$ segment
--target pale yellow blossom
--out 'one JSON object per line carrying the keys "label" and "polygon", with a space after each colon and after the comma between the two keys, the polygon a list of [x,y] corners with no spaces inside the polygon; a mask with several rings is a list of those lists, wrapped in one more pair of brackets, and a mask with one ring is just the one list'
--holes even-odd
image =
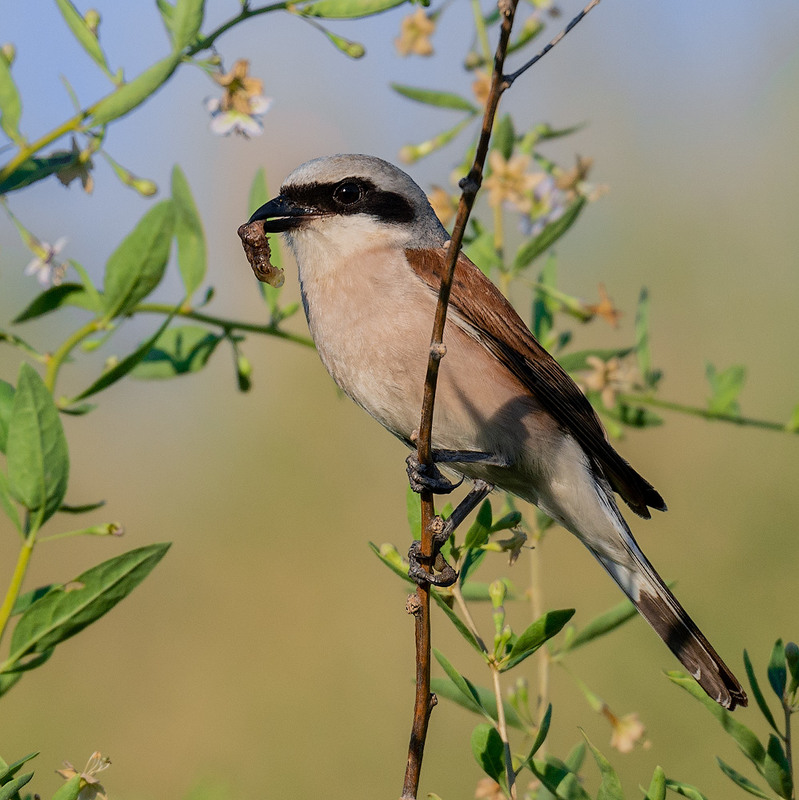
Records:
{"label": "pale yellow blossom", "polygon": [[406,16],[402,19],[400,36],[395,39],[395,46],[400,55],[405,56],[413,54],[423,56],[430,56],[434,52],[430,37],[435,31],[436,23],[425,12],[422,8],[418,8],[414,13]]}
{"label": "pale yellow blossom", "polygon": [[618,357],[612,357],[607,362],[594,355],[586,357],[586,361],[591,370],[588,374],[580,379],[578,383],[584,391],[591,391],[598,392],[604,406],[609,409],[615,407],[617,395],[635,389],[637,382],[637,371],[631,363],[621,361]]}
{"label": "pale yellow blossom", "polygon": [[505,796],[499,784],[490,777],[486,777],[478,781],[474,797],[478,800],[504,800]]}
{"label": "pale yellow blossom", "polygon": [[618,327],[619,319],[623,313],[616,308],[608,295],[604,284],[599,284],[600,303],[596,304],[592,304],[586,305],[587,310],[593,314],[601,317],[607,321],[614,327]]}
{"label": "pale yellow blossom", "polygon": [[646,730],[637,713],[630,713],[620,718],[615,716],[606,706],[602,712],[609,720],[612,726],[611,747],[622,753],[630,753],[638,743],[646,747],[647,743],[645,738]]}
{"label": "pale yellow blossom", "polygon": [[260,118],[269,108],[272,101],[263,95],[263,81],[249,76],[249,60],[239,58],[227,74],[220,73],[213,76],[214,80],[226,90],[221,98],[209,98],[206,102],[206,108],[211,114],[212,119],[210,127],[213,132],[220,135],[227,135],[232,132],[240,133],[246,137],[260,134],[263,128]]}
{"label": "pale yellow blossom", "polygon": [[68,780],[80,774],[80,790],[76,800],[108,800],[105,788],[97,780],[96,775],[109,767],[112,761],[96,750],[89,759],[83,771],[79,773],[70,762],[64,761],[64,769],[55,771],[66,780]]}
{"label": "pale yellow blossom", "polygon": [[495,207],[507,202],[514,206],[522,213],[528,213],[532,207],[532,193],[535,188],[544,178],[544,174],[540,172],[529,172],[528,168],[531,161],[530,155],[519,153],[506,160],[498,150],[491,150],[488,159],[491,172],[482,184],[489,194],[488,203]]}
{"label": "pale yellow blossom", "polygon": [[485,105],[489,95],[491,83],[491,78],[489,74],[481,69],[475,72],[475,79],[472,83],[472,90],[475,97],[480,105]]}
{"label": "pale yellow blossom", "polygon": [[443,225],[446,226],[452,221],[455,213],[456,206],[451,196],[446,190],[439,186],[433,186],[433,190],[428,199],[436,215]]}

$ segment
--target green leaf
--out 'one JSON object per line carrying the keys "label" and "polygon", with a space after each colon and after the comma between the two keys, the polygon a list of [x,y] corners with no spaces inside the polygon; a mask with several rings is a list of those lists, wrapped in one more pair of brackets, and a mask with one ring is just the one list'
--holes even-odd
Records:
{"label": "green leaf", "polygon": [[0,469],[0,502],[6,514],[20,533],[24,530],[17,509],[10,491],[7,475]]}
{"label": "green leaf", "polygon": [[480,696],[473,684],[458,672],[440,651],[433,649],[434,656],[442,667],[449,678],[455,686],[467,700],[471,700],[474,704],[477,710],[485,716],[488,720],[494,722],[487,709],[483,706]]}
{"label": "green leaf", "polygon": [[464,639],[478,652],[483,656],[483,649],[467,626],[441,596],[439,592],[434,590],[431,593],[435,601],[452,623]]}
{"label": "green leaf", "polygon": [[[461,588],[461,593],[465,601],[470,602],[486,602],[491,601],[491,595],[489,590],[490,584],[485,582],[471,581],[467,581]],[[516,590],[512,583],[506,578],[499,579],[505,584],[506,597],[510,600],[516,598]]]}
{"label": "green leaf", "polygon": [[292,9],[303,16],[334,18],[340,19],[365,17],[382,12],[402,4],[406,0],[317,0],[304,4],[300,4]]}
{"label": "green leaf", "polygon": [[552,715],[552,704],[549,703],[536,735],[535,739],[525,762],[530,762],[543,744],[546,739],[550,728]]}
{"label": "green leaf", "polygon": [[131,372],[132,377],[143,379],[165,379],[198,371],[205,367],[221,338],[207,329],[199,326],[186,325],[170,328],[164,331]]}
{"label": "green leaf", "polygon": [[745,669],[757,704],[767,721],[776,732],[780,732],[772,713],[761,690],[749,657],[748,653],[745,649],[743,654]]}
{"label": "green leaf", "polygon": [[468,579],[476,570],[482,562],[486,555],[487,551],[480,548],[476,548],[467,550],[462,563],[459,575],[459,581],[462,586],[466,585]]}
{"label": "green leaf", "polygon": [[647,387],[654,387],[659,377],[653,370],[651,354],[650,340],[649,296],[646,287],[642,287],[640,292],[635,321],[635,350],[638,367]]}
{"label": "green leaf", "polygon": [[414,540],[421,540],[421,507],[419,495],[412,490],[408,485],[406,492],[406,511],[407,519],[411,534]]}
{"label": "green leaf", "polygon": [[601,776],[601,782],[597,796],[597,800],[624,800],[624,795],[618,775],[610,763],[598,749],[594,746],[583,732],[583,735],[588,746],[592,753],[599,768]]}
{"label": "green leaf", "polygon": [[58,309],[64,305],[75,305],[76,296],[81,295],[83,299],[88,299],[88,294],[82,284],[74,283],[64,283],[59,285],[55,285],[47,289],[36,297],[13,321],[16,324],[38,318]]}
{"label": "green leaf", "polygon": [[534,653],[547,641],[558,633],[572,617],[575,612],[575,609],[562,609],[548,612],[534,622],[516,639],[507,658],[500,667],[501,672],[507,671]]}
{"label": "green leaf", "polygon": [[362,43],[347,39],[319,25],[319,29],[338,50],[351,58],[356,59],[362,58],[366,54],[366,50]]}
{"label": "green leaf", "polygon": [[174,35],[174,46],[176,50],[181,50],[194,42],[198,34],[203,21],[205,0],[177,0],[171,19],[171,29]]}
{"label": "green leaf", "polygon": [[792,767],[786,756],[780,741],[774,734],[770,734],[763,769],[763,775],[770,786],[780,797],[791,800],[793,792]]}
{"label": "green leaf", "polygon": [[741,365],[734,365],[718,373],[714,365],[707,363],[706,368],[706,374],[712,393],[708,403],[708,410],[715,414],[736,415],[740,413],[738,398],[743,388],[746,377],[746,368]]}
{"label": "green leaf", "polygon": [[477,548],[487,543],[490,537],[492,522],[492,508],[489,500],[485,500],[479,510],[475,521],[467,533],[464,542],[464,547],[469,548]]}
{"label": "green leaf", "polygon": [[778,639],[775,643],[770,656],[767,673],[770,684],[774,692],[781,701],[784,697],[787,678],[785,651],[782,639]]}
{"label": "green leaf", "polygon": [[555,288],[557,276],[557,261],[552,254],[546,260],[539,274],[533,302],[533,322],[532,329],[534,334],[539,341],[546,342],[554,325],[554,316],[560,306],[547,290]]}
{"label": "green leaf", "polygon": [[539,234],[522,245],[517,252],[514,261],[514,269],[518,271],[527,267],[540,255],[551,248],[555,243],[574,223],[587,202],[585,197],[580,196],[573,202],[561,217],[554,221],[547,224]]}
{"label": "green leaf", "polygon": [[629,600],[624,600],[612,608],[596,617],[588,623],[571,638],[561,649],[564,652],[573,650],[611,632],[629,620],[637,616],[637,612],[633,604]]}
{"label": "green leaf", "polygon": [[[492,690],[483,687],[473,686],[479,698],[479,705],[464,696],[461,692],[449,678],[431,678],[431,690],[437,695],[455,703],[473,713],[482,714],[486,711],[492,720],[496,720],[498,711],[495,696]],[[508,702],[503,702],[507,725],[515,729],[523,731],[527,729],[513,707]]]}
{"label": "green leaf", "polygon": [[408,575],[408,565],[402,563],[400,554],[391,545],[391,554],[394,558],[384,555],[380,548],[372,542],[368,542],[369,546],[378,558],[396,574],[411,584],[416,583]]}
{"label": "green leaf", "polygon": [[1,787],[0,788],[0,800],[11,800],[17,796],[19,790],[31,780],[34,774],[33,772],[24,774],[19,777],[12,780]]}
{"label": "green leaf", "polygon": [[504,745],[499,733],[493,725],[481,722],[472,732],[471,741],[472,752],[478,764],[488,776],[499,783],[505,776],[505,768]]}
{"label": "green leaf", "polygon": [[136,350],[107,370],[85,390],[72,399],[71,403],[84,399],[101,391],[111,386],[133,370],[143,359],[165,331],[172,320],[174,311],[165,320],[152,337],[139,346]]}
{"label": "green leaf", "polygon": [[8,428],[12,411],[14,395],[15,391],[13,386],[7,382],[0,379],[0,452],[5,453],[8,432]]}
{"label": "green leaf", "polygon": [[799,646],[793,642],[788,642],[785,646],[785,655],[788,668],[789,668],[792,680],[792,686],[791,691],[795,691],[794,687],[799,683]]}
{"label": "green leaf", "polygon": [[717,757],[716,759],[722,771],[737,785],[749,793],[765,800],[772,800],[772,797],[743,775],[724,762],[721,758]]}
{"label": "green leaf", "polygon": [[105,614],[142,582],[170,548],[168,543],[160,543],[138,548],[108,560],[86,571],[68,584],[54,588],[30,607],[21,617],[13,633],[7,664],[11,666],[28,654],[42,653],[76,634]]}
{"label": "green leaf", "polygon": [[529,764],[530,769],[548,791],[560,800],[592,800],[581,785],[579,777],[563,763],[549,756],[545,762],[534,758]]}
{"label": "green leaf", "polygon": [[124,84],[119,88],[98,102],[89,121],[90,126],[104,125],[127,114],[142,103],[167,81],[177,67],[182,58],[182,54],[177,50],[156,63],[142,73],[133,80]]}
{"label": "green leaf", "polygon": [[[10,65],[5,56],[0,53],[0,126],[10,139],[18,145],[24,145],[24,138],[19,130],[22,108],[20,95],[12,75]],[[0,195],[4,191],[0,189]]]}
{"label": "green leaf", "polygon": [[162,201],[145,213],[132,232],[126,237],[109,258],[105,268],[104,291],[107,317],[112,318],[126,313],[156,288],[163,276],[169,256],[171,241],[175,225],[175,204],[171,201]]}
{"label": "green leaf", "polygon": [[442,108],[465,111],[475,114],[480,110],[468,100],[454,93],[412,87],[391,82],[391,88],[401,95],[417,102]]}
{"label": "green leaf", "polygon": [[105,55],[101,48],[96,34],[91,29],[84,18],[69,0],[56,0],[57,5],[63,17],[76,39],[86,52],[106,73],[110,72]]}
{"label": "green leaf", "polygon": [[75,153],[68,151],[57,151],[48,157],[32,157],[24,161],[8,176],[0,184],[0,195],[9,193],[32,184],[50,176],[59,170],[76,162],[78,157]]}
{"label": "green leaf", "polygon": [[690,799],[691,800],[707,800],[707,798],[695,787],[689,784],[669,779],[666,779],[666,785],[667,789],[675,793]]}
{"label": "green leaf", "polygon": [[6,447],[9,489],[12,496],[27,509],[42,514],[37,526],[42,524],[58,509],[66,493],[69,474],[68,447],[57,409],[50,394],[39,375],[30,365],[23,363],[20,370],[9,424]]}
{"label": "green leaf", "polygon": [[46,594],[53,588],[53,584],[49,584],[29,591],[19,596],[14,605],[11,614],[13,616],[24,613],[30,606]]}
{"label": "green leaf", "polygon": [[179,166],[175,165],[172,172],[171,193],[175,208],[175,234],[177,242],[177,252],[178,264],[188,299],[201,284],[207,271],[207,250],[203,225],[186,178]]}
{"label": "green leaf", "polygon": [[645,800],[666,800],[666,778],[662,767],[656,765],[649,788],[646,795]]}
{"label": "green leaf", "polygon": [[670,680],[685,690],[701,703],[717,719],[728,734],[734,739],[745,756],[751,760],[759,770],[763,767],[766,755],[765,749],[755,734],[747,727],[735,719],[732,714],[706,695],[704,691],[693,679],[680,671],[671,671],[666,673]]}
{"label": "green leaf", "polygon": [[81,777],[79,773],[66,781],[52,796],[51,800],[77,800],[81,791]]}
{"label": "green leaf", "polygon": [[0,758],[0,786],[6,785],[14,776],[24,764],[36,757],[40,753],[37,751],[29,754],[7,766]]}
{"label": "green leaf", "polygon": [[23,676],[23,672],[14,672],[16,673],[0,674],[0,698],[11,689]]}
{"label": "green leaf", "polygon": [[663,424],[663,419],[646,407],[633,405],[618,399],[616,406],[610,409],[605,408],[603,404],[599,405],[601,399],[596,392],[588,392],[589,397],[595,405],[599,406],[603,414],[630,427],[643,428],[658,426]]}
{"label": "green leaf", "polygon": [[505,160],[509,160],[511,158],[516,139],[512,118],[509,114],[505,114],[496,126],[493,133],[491,148],[499,151]]}

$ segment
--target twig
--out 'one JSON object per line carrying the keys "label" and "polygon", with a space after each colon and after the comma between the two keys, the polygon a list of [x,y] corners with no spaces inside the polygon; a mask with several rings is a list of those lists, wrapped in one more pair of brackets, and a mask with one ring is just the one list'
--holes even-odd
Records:
{"label": "twig", "polygon": [[[417,447],[419,464],[432,466],[432,424],[440,359],[444,357],[443,336],[455,268],[469,216],[481,183],[495,117],[501,96],[515,80],[554,47],[600,0],[594,0],[557,36],[543,50],[520,69],[509,75],[504,75],[504,63],[518,0],[503,0],[499,4],[502,14],[499,42],[496,50],[490,88],[473,165],[467,176],[460,183],[462,192],[448,250],[447,267],[440,286],[429,353]],[[423,753],[430,713],[436,699],[430,692],[430,587],[419,585],[415,599],[417,680],[413,723],[402,800],[416,800]],[[432,491],[424,490],[420,493],[421,509],[421,556],[432,557],[432,523],[436,515]]]}
{"label": "twig", "polygon": [[572,19],[566,27],[545,46],[542,50],[515,72],[505,76],[506,88],[509,88],[517,78],[529,69],[545,55],[569,33],[601,0],[591,0],[585,8],[576,16]]}
{"label": "twig", "polygon": [[[507,86],[502,78],[505,56],[518,0],[512,0],[506,6],[502,21],[489,94],[486,104],[480,136],[473,165],[467,177],[461,183],[462,193],[449,247],[446,273],[442,278],[431,340],[418,440],[418,455],[420,464],[432,465],[432,423],[439,364],[444,352],[442,341],[454,271],[469,216],[482,180],[482,175],[494,120],[500,97]],[[402,796],[403,800],[416,800],[429,718],[434,699],[430,691],[430,586],[421,584],[417,589],[418,609],[415,628],[417,674],[413,724]],[[433,493],[425,489],[421,494],[421,554],[428,557],[432,555],[432,537],[431,524],[435,516]]]}
{"label": "twig", "polygon": [[491,669],[493,686],[497,708],[497,728],[503,744],[503,749],[505,764],[505,770],[508,783],[508,790],[511,800],[516,800],[517,795],[515,783],[516,774],[513,766],[502,695],[500,681],[500,671],[493,665]]}

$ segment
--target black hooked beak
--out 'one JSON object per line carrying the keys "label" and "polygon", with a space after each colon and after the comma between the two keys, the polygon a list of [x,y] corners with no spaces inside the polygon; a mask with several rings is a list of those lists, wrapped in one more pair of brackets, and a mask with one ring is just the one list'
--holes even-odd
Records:
{"label": "black hooked beak", "polygon": [[248,223],[264,220],[264,233],[280,233],[297,227],[302,224],[302,220],[319,215],[313,210],[294,204],[283,195],[279,195],[262,206],[252,215]]}

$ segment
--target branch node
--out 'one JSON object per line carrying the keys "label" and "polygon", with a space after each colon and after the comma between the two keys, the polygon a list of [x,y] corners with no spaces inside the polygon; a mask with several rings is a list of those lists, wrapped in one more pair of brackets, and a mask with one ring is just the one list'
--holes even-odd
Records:
{"label": "branch node", "polygon": [[415,617],[418,617],[422,610],[422,604],[417,593],[411,593],[407,598],[405,607],[406,613]]}
{"label": "branch node", "polygon": [[446,354],[447,350],[446,345],[442,342],[436,342],[431,345],[430,350],[430,356],[439,362]]}

